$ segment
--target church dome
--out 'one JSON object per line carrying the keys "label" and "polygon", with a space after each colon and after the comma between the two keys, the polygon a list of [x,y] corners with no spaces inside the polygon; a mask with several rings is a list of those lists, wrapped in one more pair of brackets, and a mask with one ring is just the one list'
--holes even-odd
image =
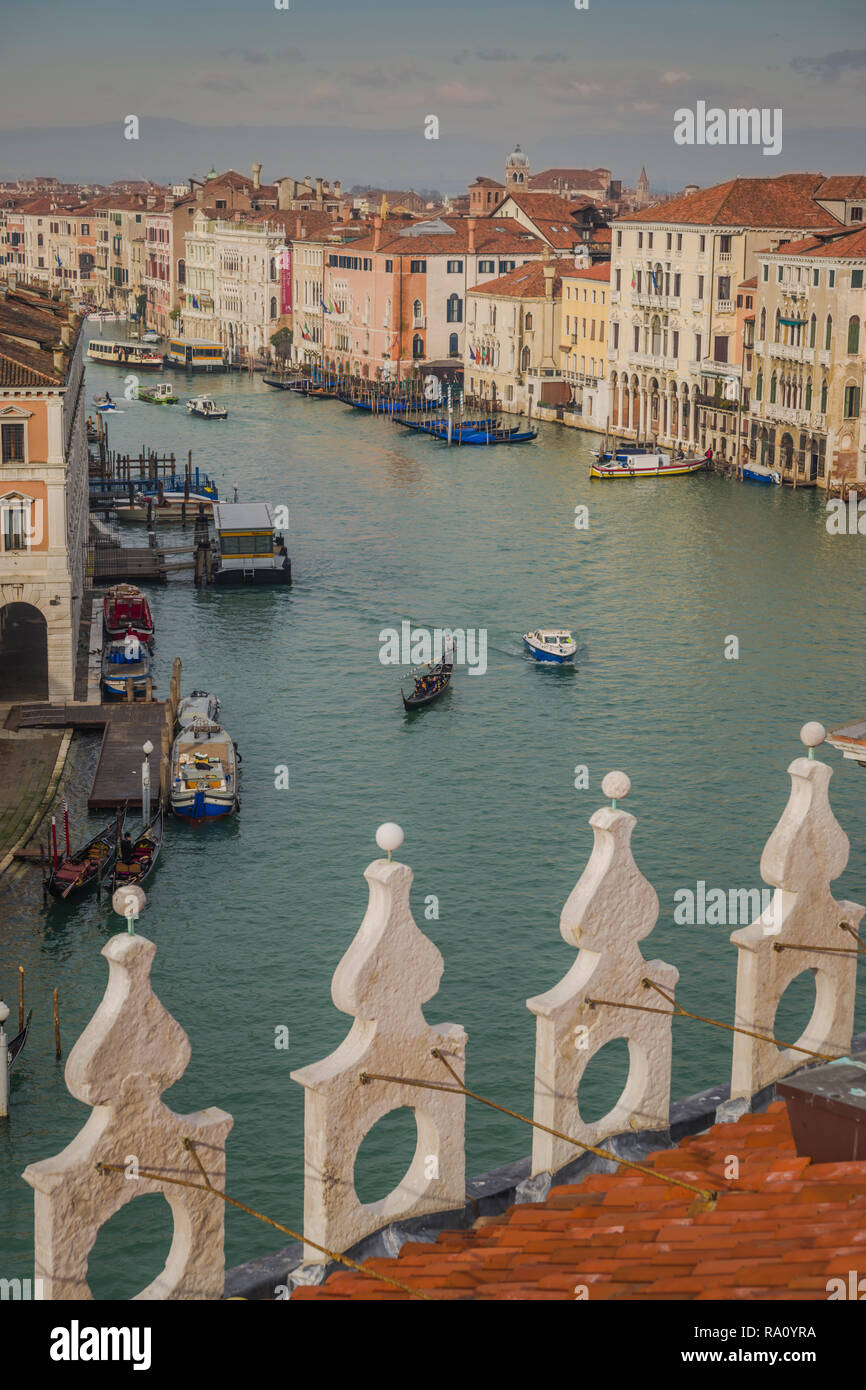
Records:
{"label": "church dome", "polygon": [[508,166],[513,166],[528,167],[528,159],[518,144],[509,156],[507,162]]}

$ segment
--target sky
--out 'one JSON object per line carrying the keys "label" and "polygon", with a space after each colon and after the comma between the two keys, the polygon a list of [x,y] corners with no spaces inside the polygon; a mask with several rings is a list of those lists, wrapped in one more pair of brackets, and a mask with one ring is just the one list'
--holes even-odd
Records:
{"label": "sky", "polygon": [[[631,185],[644,164],[654,188],[673,191],[691,182],[705,185],[736,175],[769,175],[796,169],[843,173],[865,169],[866,0],[591,0],[579,11],[572,0],[319,0],[236,0],[40,0],[39,4],[0,0],[0,179],[42,175],[104,181],[123,177],[178,181],[209,170],[263,163],[263,178],[319,176],[344,182],[461,191],[479,173],[502,179],[506,155],[519,141],[536,172],[548,166],[605,167]],[[782,152],[764,156],[760,145],[678,145],[674,141],[675,112],[701,102],[712,108],[756,107],[782,110]],[[139,140],[124,139],[126,116],[138,116]],[[438,139],[424,138],[430,115],[438,120]]]}

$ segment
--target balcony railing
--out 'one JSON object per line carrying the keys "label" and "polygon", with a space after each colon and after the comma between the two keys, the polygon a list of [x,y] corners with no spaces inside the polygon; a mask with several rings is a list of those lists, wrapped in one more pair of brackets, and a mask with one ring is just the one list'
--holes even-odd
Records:
{"label": "balcony railing", "polygon": [[633,367],[672,371],[677,370],[678,359],[661,354],[643,353],[631,351],[627,357],[628,365]]}
{"label": "balcony railing", "polygon": [[798,345],[778,343],[769,343],[769,351],[771,356],[787,361],[804,362],[811,363],[815,349],[805,345]]}
{"label": "balcony railing", "polygon": [[732,300],[728,299],[717,299],[715,302],[715,312],[718,314],[731,314],[734,310],[734,304]]}
{"label": "balcony railing", "polygon": [[680,308],[681,301],[679,296],[663,295],[641,291],[634,291],[631,296],[632,306],[648,309],[675,310]]}
{"label": "balcony railing", "polygon": [[729,250],[730,251],[719,251],[718,256],[719,262],[730,262],[733,258],[733,252]]}
{"label": "balcony railing", "polygon": [[830,365],[831,353],[830,349],[821,349],[818,353],[818,361],[819,365],[828,367]]}

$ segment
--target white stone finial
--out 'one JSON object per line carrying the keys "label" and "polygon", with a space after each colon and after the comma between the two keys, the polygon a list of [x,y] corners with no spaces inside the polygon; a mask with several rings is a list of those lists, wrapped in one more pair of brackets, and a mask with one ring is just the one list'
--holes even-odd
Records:
{"label": "white stone finial", "polygon": [[[790,798],[764,849],[760,866],[763,879],[775,889],[771,904],[747,926],[731,933],[731,941],[739,948],[735,1023],[746,1031],[734,1034],[731,1098],[748,1097],[812,1060],[809,1051],[835,1057],[850,1050],[853,1028],[857,957],[852,936],[840,927],[856,928],[866,909],[857,903],[834,899],[829,884],[843,872],[848,861],[849,841],[832,811],[828,792],[833,770],[826,762],[798,757],[788,767],[791,783]],[[807,1049],[783,1048],[750,1035],[778,1036],[775,1021],[780,1000],[794,978],[809,971],[815,979],[816,998],[812,1015],[799,1037],[781,1039]],[[801,736],[816,737],[820,724],[806,725]]]}
{"label": "white stone finial", "polygon": [[606,774],[601,783],[603,794],[612,800],[612,809],[616,809],[616,802],[627,796],[631,788],[631,782],[629,778],[624,772],[614,770]]}
{"label": "white stone finial", "polygon": [[802,742],[809,750],[809,759],[814,758],[814,748],[820,746],[826,738],[826,729],[820,722],[810,721],[803,725],[800,731],[800,738]]}
{"label": "white stone finial", "polygon": [[[671,1055],[671,1015],[663,999],[643,986],[649,978],[672,996],[679,976],[677,968],[659,960],[645,961],[638,943],[651,932],[658,916],[658,896],[633,859],[630,842],[636,819],[625,811],[603,806],[589,819],[595,835],[592,854],[560,917],[560,933],[579,952],[565,976],[548,992],[527,1000],[527,1006],[537,1017],[534,1120],[590,1144],[625,1129],[666,1129],[669,1122]],[[623,1092],[612,1109],[596,1123],[584,1122],[579,1109],[579,1083],[591,1059],[607,1042],[624,1037],[629,1045],[629,1073]],[[574,1146],[539,1128],[533,1134],[532,1174],[554,1172],[575,1156]],[[611,772],[602,783],[604,794],[626,794],[629,780],[623,773]],[[617,1005],[655,1005],[665,1012],[651,1013]]]}
{"label": "white stone finial", "polygon": [[143,910],[146,903],[146,896],[143,889],[137,884],[120,885],[112,895],[112,905],[116,913],[126,919],[130,934],[134,931],[133,924]]}
{"label": "white stone finial", "polygon": [[[37,1277],[42,1279],[45,1299],[91,1300],[87,1277],[89,1256],[101,1228],[118,1210],[139,1195],[163,1194],[173,1214],[174,1235],[164,1268],[136,1298],[144,1300],[221,1298],[224,1290],[224,1203],[203,1187],[201,1173],[184,1140],[191,1140],[213,1188],[225,1188],[225,1146],[233,1118],[216,1107],[185,1115],[176,1114],[162,1101],[162,1093],[183,1075],[191,1055],[188,1037],[152,992],[149,975],[157,947],[144,937],[118,934],[102,948],[110,968],[106,992],[96,1012],[71,1051],[65,1068],[69,1093],[94,1108],[84,1127],[61,1153],[30,1165],[22,1175],[35,1191],[35,1248]],[[146,1171],[189,1180],[189,1188],[164,1183]]]}
{"label": "white stone finial", "polygon": [[378,847],[387,853],[390,861],[391,854],[399,849],[404,841],[404,833],[401,827],[393,822],[385,822],[378,828],[375,836]]}
{"label": "white stone finial", "polygon": [[4,1000],[0,1000],[0,1026],[7,1021],[10,1011]]}
{"label": "white stone finial", "polygon": [[[305,1179],[304,1230],[309,1239],[340,1253],[390,1222],[437,1211],[461,1209],[465,1202],[465,1098],[459,1091],[429,1090],[397,1081],[361,1080],[367,1074],[421,1079],[449,1087],[455,1084],[442,1062],[432,1055],[435,1048],[443,1054],[463,1084],[466,1034],[457,1024],[428,1025],[421,1007],[437,993],[443,969],[441,953],[415,924],[408,901],[413,875],[408,865],[377,859],[366,870],[370,901],[358,932],[335,971],[331,990],[337,1008],[355,1018],[348,1036],[332,1055],[291,1074],[305,1089]],[[355,1190],[354,1167],[363,1138],[383,1116],[403,1106],[413,1111],[417,1127],[417,1147],[400,1185],[377,1202],[362,1205]],[[304,1257],[310,1263],[325,1263],[328,1257],[309,1244]]]}

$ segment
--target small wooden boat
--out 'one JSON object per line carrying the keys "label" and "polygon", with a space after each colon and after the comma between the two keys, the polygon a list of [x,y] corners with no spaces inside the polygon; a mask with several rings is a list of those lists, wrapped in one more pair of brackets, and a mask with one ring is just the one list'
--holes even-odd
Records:
{"label": "small wooden boat", "polygon": [[757,462],[749,462],[743,466],[742,475],[743,481],[764,485],[781,485],[781,474],[776,470],[772,470],[765,465]]}
{"label": "small wooden boat", "polygon": [[[114,865],[112,889],[132,883],[140,884],[147,879],[155,867],[162,843],[164,826],[164,816],[161,800],[156,811],[147,825],[143,827],[139,835],[131,844],[131,849],[125,851],[123,840],[119,842],[117,855]],[[124,858],[124,852],[129,853],[129,858]]]}
{"label": "small wooden boat", "polygon": [[670,454],[629,450],[617,453],[612,459],[606,460],[602,457],[590,467],[590,477],[597,479],[632,479],[646,477],[680,476],[694,473],[705,468],[707,461],[704,456],[687,458],[672,458]]}
{"label": "small wooden boat", "polygon": [[[453,672],[453,658],[449,661],[444,657],[436,664],[431,663],[415,676],[413,692],[408,696],[401,691],[404,709],[408,711],[416,710],[432,703],[440,697],[450,685]],[[449,651],[446,656],[453,656]]]}
{"label": "small wooden boat", "polygon": [[179,734],[173,745],[171,764],[171,808],[174,814],[193,823],[201,823],[231,814],[238,808],[237,783],[237,754],[231,737],[221,726],[207,719],[197,718]]}
{"label": "small wooden boat", "polygon": [[574,659],[577,647],[570,631],[565,629],[543,628],[523,635],[525,650],[537,661],[561,664]]}
{"label": "small wooden boat", "polygon": [[122,641],[107,643],[103,651],[101,673],[102,688],[106,699],[127,699],[129,686],[133,688],[133,698],[145,697],[151,668],[150,652],[147,645],[134,637],[129,636]]}
{"label": "small wooden boat", "polygon": [[227,419],[228,412],[226,408],[218,406],[211,396],[200,396],[189,400],[187,404],[189,413],[199,418],[210,419]]}
{"label": "small wooden boat", "polygon": [[93,399],[97,412],[102,413],[110,412],[119,410],[118,406],[112,399],[108,393],[93,396]]}
{"label": "small wooden boat", "polygon": [[173,404],[179,401],[171,382],[156,382],[152,387],[138,391],[138,399],[146,402],[160,404]]}
{"label": "small wooden boat", "polygon": [[28,1037],[32,1015],[32,1008],[28,1013],[24,1023],[23,1029],[14,1037],[7,1044],[8,1063],[10,1070],[23,1049]]}
{"label": "small wooden boat", "polygon": [[148,601],[144,594],[134,585],[122,583],[110,588],[104,600],[103,617],[105,634],[113,641],[122,640],[129,634],[135,635],[143,642],[152,643],[154,635],[154,623]]}
{"label": "small wooden boat", "polygon": [[105,826],[102,830],[80,849],[62,859],[52,870],[46,882],[47,889],[57,898],[65,900],[86,890],[94,885],[101,873],[103,877],[110,872],[114,862],[126,812],[125,807],[123,812]]}

